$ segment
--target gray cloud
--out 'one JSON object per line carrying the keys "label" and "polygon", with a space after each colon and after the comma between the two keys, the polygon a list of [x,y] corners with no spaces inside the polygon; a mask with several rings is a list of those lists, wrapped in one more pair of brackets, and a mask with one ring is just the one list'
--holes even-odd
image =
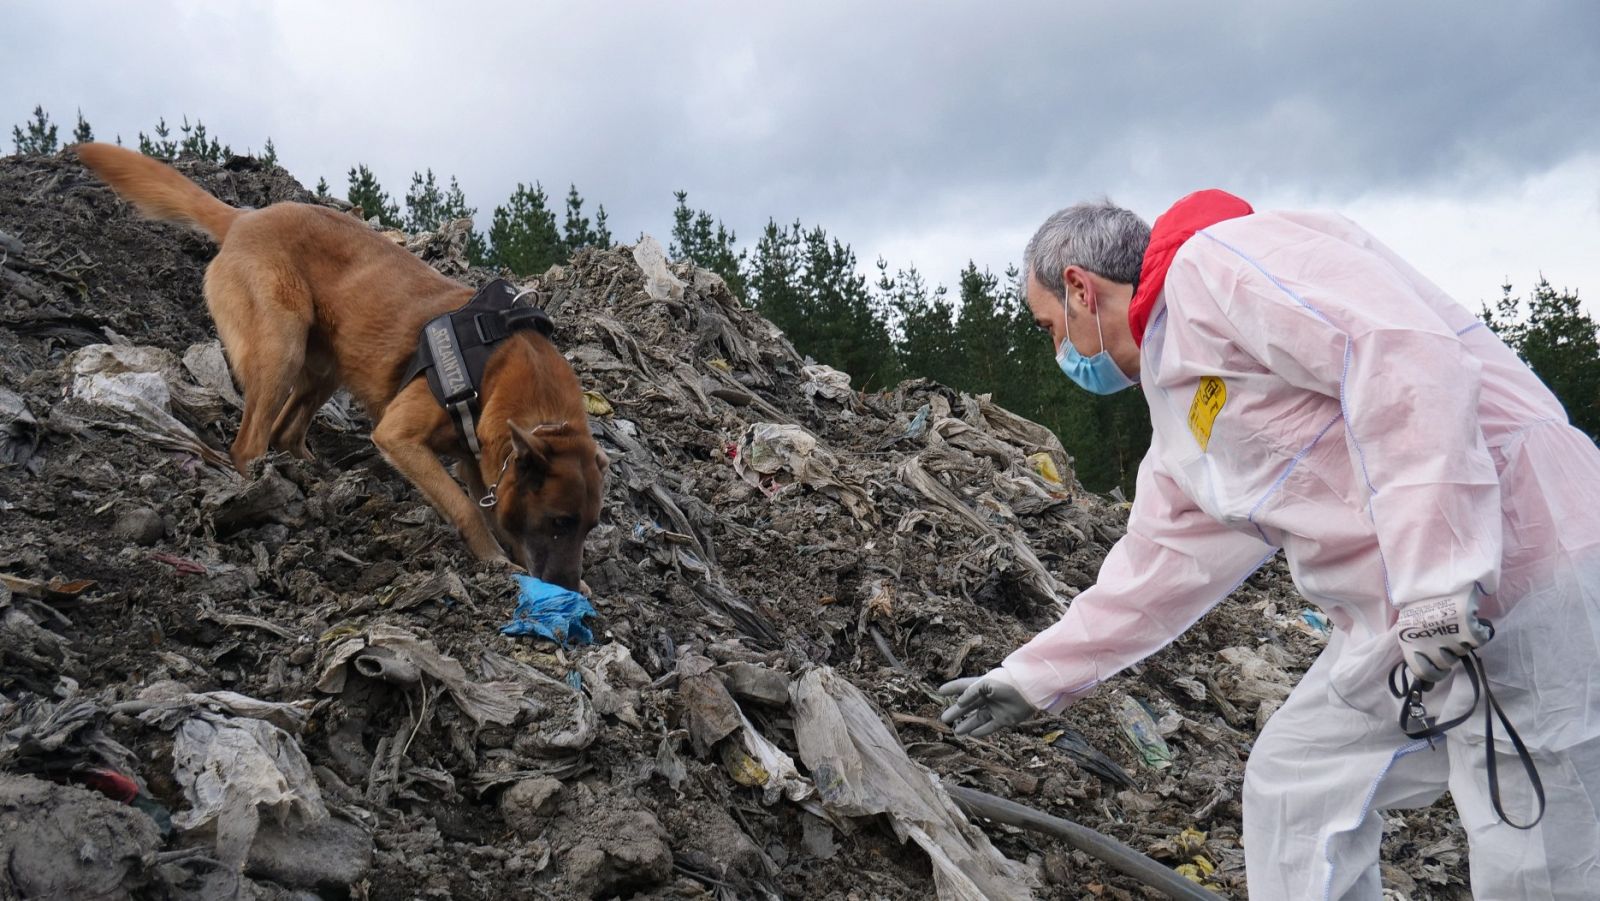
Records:
{"label": "gray cloud", "polygon": [[[237,147],[273,136],[285,163],[308,183],[323,175],[339,190],[351,163],[367,161],[397,195],[415,168],[459,175],[470,199],[487,211],[519,181],[541,180],[554,195],[574,181],[591,201],[604,201],[621,236],[664,231],[676,187],[751,238],[768,216],[822,223],[870,258],[883,246],[972,255],[1001,267],[1008,248],[1054,207],[1102,192],[1148,213],[1195,187],[1217,185],[1252,196],[1296,196],[1331,204],[1383,192],[1473,193],[1544,171],[1596,146],[1600,123],[1600,6],[1580,0],[1499,7],[1453,3],[1027,4],[614,4],[556,11],[518,4],[103,4],[87,7],[25,0],[7,13],[26,43],[0,60],[0,97],[17,121],[38,101],[66,120],[80,104],[103,134],[129,140],[161,115],[195,114]],[[945,279],[959,261],[919,258],[915,261]],[[913,237],[931,229],[956,236],[935,247]],[[951,249],[961,234],[971,235],[972,251]]]}

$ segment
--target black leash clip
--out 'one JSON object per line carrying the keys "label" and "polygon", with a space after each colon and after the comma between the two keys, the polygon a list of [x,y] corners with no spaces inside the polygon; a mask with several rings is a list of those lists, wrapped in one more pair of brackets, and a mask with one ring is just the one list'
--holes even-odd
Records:
{"label": "black leash clip", "polygon": [[[1402,732],[1412,739],[1426,740],[1434,748],[1433,740],[1468,720],[1483,702],[1485,715],[1486,772],[1491,804],[1496,815],[1507,825],[1520,830],[1533,829],[1542,819],[1547,805],[1541,778],[1526,746],[1494,698],[1483,664],[1475,650],[1468,650],[1467,655],[1458,659],[1474,691],[1473,703],[1464,714],[1442,723],[1428,713],[1422,695],[1434,688],[1434,684],[1423,680],[1413,681],[1404,660],[1391,670],[1389,678],[1391,694],[1402,701],[1399,722]],[[1495,744],[1495,724],[1496,718],[1504,729],[1528,778],[1538,803],[1538,812],[1531,822],[1521,824],[1512,821],[1503,809],[1499,784]],[[1480,620],[1493,638],[1493,625],[1486,620]]]}

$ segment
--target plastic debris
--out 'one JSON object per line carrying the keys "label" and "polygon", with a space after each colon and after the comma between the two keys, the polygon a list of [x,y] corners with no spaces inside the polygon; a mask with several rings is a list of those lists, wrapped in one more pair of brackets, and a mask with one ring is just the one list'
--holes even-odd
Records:
{"label": "plastic debris", "polygon": [[613,416],[614,410],[608,399],[601,393],[597,391],[585,391],[583,396],[586,412],[593,416]]}
{"label": "plastic debris", "polygon": [[1162,737],[1156,722],[1144,705],[1133,697],[1125,694],[1119,697],[1115,710],[1115,714],[1125,740],[1146,766],[1159,771],[1172,765],[1172,752]]}
{"label": "plastic debris", "polygon": [[1132,788],[1135,784],[1133,779],[1113,760],[1092,746],[1080,732],[1067,728],[1048,733],[1044,737],[1045,742],[1067,754],[1081,767],[1104,781],[1120,788]]}
{"label": "plastic debris", "polygon": [[1048,453],[1039,452],[1030,455],[1026,458],[1031,469],[1048,485],[1054,490],[1060,490],[1065,488],[1065,480],[1057,466],[1055,461]]}
{"label": "plastic debris", "polygon": [[669,270],[665,254],[659,243],[652,237],[644,235],[633,249],[633,258],[645,276],[644,291],[652,300],[680,300],[687,284]]}
{"label": "plastic debris", "polygon": [[813,785],[800,774],[792,758],[760,734],[741,711],[740,717],[742,728],[739,745],[735,745],[731,740],[723,743],[723,760],[735,780],[744,785],[763,788],[763,802],[770,805],[785,797],[792,801],[803,801],[813,794]]}
{"label": "plastic debris", "polygon": [[848,402],[852,395],[849,375],[825,364],[808,365],[802,369],[803,382],[800,388],[807,396],[814,399],[818,397],[840,402]]}
{"label": "plastic debris", "polygon": [[598,615],[589,601],[579,593],[547,583],[533,577],[518,574],[514,577],[519,587],[518,604],[511,621],[501,627],[501,633],[512,636],[537,635],[565,646],[570,643],[585,645],[594,643],[593,634],[583,620]]}
{"label": "plastic debris", "polygon": [[744,721],[742,712],[730,693],[713,671],[713,661],[700,655],[686,654],[677,661],[678,686],[677,697],[684,709],[686,723],[695,753],[703,757],[719,742],[739,729]]}
{"label": "plastic debris", "polygon": [[176,357],[160,348],[102,344],[81,348],[68,358],[74,377],[72,395],[97,407],[115,411],[116,416],[100,420],[102,425],[131,433],[162,446],[190,453],[221,470],[232,471],[231,461],[201,440],[192,429],[173,415],[174,405],[205,421],[220,414],[222,403],[215,393],[189,383]]}
{"label": "plastic debris", "polygon": [[28,466],[40,442],[40,434],[37,422],[20,396],[4,388],[0,388],[0,466]]}
{"label": "plastic debris", "polygon": [[791,689],[795,713],[795,732],[801,758],[812,772],[824,807],[834,815],[850,817],[887,814],[899,836],[912,838],[931,858],[938,897],[947,901],[985,901],[1032,898],[1031,884],[1024,868],[1002,856],[967,818],[928,770],[910,759],[871,702],[853,685],[826,666],[805,671]]}
{"label": "plastic debris", "polygon": [[1285,652],[1273,645],[1267,644],[1257,648],[1233,647],[1220,650],[1217,656],[1228,665],[1219,670],[1219,681],[1230,702],[1247,709],[1254,704],[1257,729],[1264,728],[1266,721],[1287,699],[1296,681],[1282,666],[1288,662]]}
{"label": "plastic debris", "polygon": [[842,468],[832,454],[820,447],[817,438],[799,426],[773,423],[754,423],[741,436],[733,462],[736,472],[749,483],[772,495],[783,488],[777,477],[786,473],[792,480],[791,484],[802,484],[835,498],[860,522],[872,521],[876,518],[870,496],[858,486],[848,483],[842,476]]}
{"label": "plastic debris", "polygon": [[1332,623],[1326,615],[1318,611],[1307,608],[1301,612],[1302,621],[1316,634],[1326,636],[1332,633]]}
{"label": "plastic debris", "polygon": [[362,675],[404,683],[414,669],[419,680],[424,676],[441,684],[461,711],[479,724],[492,723],[509,724],[515,720],[520,709],[521,685],[509,681],[477,682],[470,679],[459,661],[440,653],[431,642],[419,638],[405,629],[375,623],[358,636],[340,641],[327,651],[320,665],[321,675],[316,687],[320,691],[333,694],[343,692],[351,669]]}
{"label": "plastic debris", "polygon": [[580,685],[586,686],[598,714],[615,716],[621,721],[635,728],[643,728],[638,709],[640,702],[640,690],[650,683],[650,677],[633,659],[629,649],[619,643],[612,642],[581,658],[575,673],[581,674]]}
{"label": "plastic debris", "polygon": [[242,871],[264,813],[283,823],[294,817],[306,823],[327,819],[328,812],[310,766],[292,735],[263,720],[201,712],[183,721],[177,728],[173,750],[174,778],[183,789],[188,808],[174,817],[174,825],[186,832],[214,825],[217,856],[226,865]]}

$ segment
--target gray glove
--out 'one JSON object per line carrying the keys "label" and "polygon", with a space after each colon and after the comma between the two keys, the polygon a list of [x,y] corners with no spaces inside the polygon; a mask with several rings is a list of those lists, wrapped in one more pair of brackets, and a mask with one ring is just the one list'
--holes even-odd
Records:
{"label": "gray glove", "polygon": [[1398,616],[1399,642],[1406,664],[1415,678],[1434,684],[1442,682],[1459,659],[1488,641],[1493,632],[1476,617],[1478,605],[1476,591],[1469,591],[1465,596],[1441,598],[1414,603],[1402,608]]}
{"label": "gray glove", "polygon": [[981,677],[972,677],[953,680],[940,687],[940,694],[959,697],[941,715],[941,722],[953,725],[955,735],[981,738],[1000,730],[1018,725],[1035,715],[1037,711],[1022,695],[1015,683],[1003,669],[998,668]]}

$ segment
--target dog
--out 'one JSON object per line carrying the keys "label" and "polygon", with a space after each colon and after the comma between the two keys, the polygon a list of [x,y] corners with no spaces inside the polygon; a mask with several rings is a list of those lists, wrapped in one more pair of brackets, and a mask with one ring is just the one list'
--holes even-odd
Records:
{"label": "dog", "polygon": [[[305,437],[315,413],[342,384],[364,406],[375,424],[370,437],[382,454],[459,532],[477,559],[520,567],[542,580],[573,590],[587,589],[581,580],[583,543],[599,517],[607,457],[590,435],[581,384],[565,357],[539,331],[520,329],[493,347],[478,388],[479,414],[470,429],[481,451],[473,453],[467,435],[433,395],[426,378],[404,379],[426,324],[467,304],[476,292],[444,276],[352,216],[317,205],[283,201],[254,211],[229,206],[165,163],[119,146],[86,142],[72,148],[83,163],[148,218],[188,224],[220,245],[204,277],[204,296],[245,401],[240,429],[231,447],[231,459],[240,473],[271,448],[310,460]],[[467,492],[453,479],[440,457],[455,459]]]}

